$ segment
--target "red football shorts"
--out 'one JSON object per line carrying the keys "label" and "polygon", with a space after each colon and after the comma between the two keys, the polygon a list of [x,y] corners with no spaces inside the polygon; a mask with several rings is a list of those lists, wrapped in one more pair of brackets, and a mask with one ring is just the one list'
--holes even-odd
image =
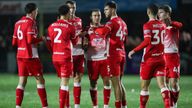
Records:
{"label": "red football shorts", "polygon": [[168,53],[164,54],[165,59],[165,63],[166,77],[171,78],[179,78],[180,76],[180,57],[178,53],[166,54]]}
{"label": "red football shorts", "polygon": [[125,57],[118,56],[114,57],[116,56],[111,57],[113,56],[109,57],[108,56],[108,60],[109,68],[111,76],[119,76],[123,75],[124,70],[125,58]]}
{"label": "red football shorts", "polygon": [[73,72],[74,78],[76,74],[82,73],[83,75],[84,71],[84,55],[76,55],[78,56],[73,56],[73,70],[74,74]]}
{"label": "red football shorts", "polygon": [[61,77],[70,78],[71,73],[72,75],[73,67],[73,63],[69,61],[70,62],[62,61],[53,61],[53,64],[56,70],[58,77]]}
{"label": "red football shorts", "polygon": [[88,73],[90,81],[91,80],[98,80],[99,76],[99,74],[103,77],[110,77],[110,74],[108,68],[108,61],[107,60],[103,60],[95,61],[88,60],[87,63]]}
{"label": "red football shorts", "polygon": [[42,65],[39,58],[17,58],[18,70],[18,75],[21,76],[39,76],[43,74],[43,70]]}
{"label": "red football shorts", "polygon": [[147,59],[146,61],[141,63],[140,68],[140,76],[142,80],[149,80],[154,77],[161,76],[165,76],[165,71],[164,73],[165,69],[165,62],[163,58],[163,56],[161,57],[155,57]]}

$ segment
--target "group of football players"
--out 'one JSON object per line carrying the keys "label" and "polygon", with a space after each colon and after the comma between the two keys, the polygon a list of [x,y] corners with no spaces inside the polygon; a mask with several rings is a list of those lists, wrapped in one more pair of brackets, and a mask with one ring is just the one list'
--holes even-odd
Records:
{"label": "group of football players", "polygon": [[[109,103],[111,91],[111,82],[113,87],[115,98],[114,108],[127,108],[126,92],[122,80],[126,55],[124,46],[128,33],[127,25],[117,14],[117,4],[113,1],[107,2],[104,7],[104,11],[105,17],[110,19],[105,24],[101,24],[101,11],[98,9],[91,10],[90,17],[91,21],[89,26],[83,28],[81,19],[75,15],[76,9],[76,1],[66,1],[66,3],[58,8],[59,15],[56,21],[51,24],[48,28],[48,32],[46,37],[44,36],[39,37],[36,22],[36,17],[38,13],[38,9],[35,3],[28,3],[25,7],[26,16],[24,16],[15,23],[12,45],[17,47],[17,58],[19,82],[16,91],[16,108],[21,108],[22,101],[24,95],[24,91],[28,76],[33,76],[36,78],[37,86],[37,90],[42,104],[42,108],[48,108],[47,96],[45,86],[45,81],[43,75],[42,65],[39,58],[37,50],[37,46],[39,42],[45,41],[48,48],[52,55],[52,61],[58,76],[60,78],[59,99],[59,108],[70,108],[69,80],[73,77],[74,83],[73,90],[74,104],[74,108],[80,108],[81,86],[81,80],[84,73],[84,63],[86,63],[90,84],[90,94],[92,101],[92,108],[98,108],[97,89],[97,81],[100,74],[103,81],[103,108],[109,108]],[[180,87],[179,89],[180,66],[179,50],[178,46],[179,38],[179,30],[182,26],[182,23],[170,20],[172,11],[170,6],[166,5],[159,6],[152,4],[147,7],[147,13],[149,20],[143,26],[143,31],[144,41],[128,53],[128,57],[131,59],[133,54],[143,49],[144,49],[140,69],[141,86],[140,99],[140,108],[145,108],[149,97],[149,86],[152,78],[156,77],[158,86],[160,88],[165,108],[177,108],[177,102],[179,95]]]}

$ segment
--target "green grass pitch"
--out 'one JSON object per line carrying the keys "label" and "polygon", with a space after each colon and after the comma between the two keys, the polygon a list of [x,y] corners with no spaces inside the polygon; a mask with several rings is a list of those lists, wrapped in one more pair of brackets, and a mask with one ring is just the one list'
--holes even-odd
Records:
{"label": "green grass pitch", "polygon": [[[18,76],[13,74],[0,74],[0,108],[14,108],[15,106],[15,89],[17,85],[18,80]],[[139,108],[139,102],[140,84],[140,80],[138,75],[135,76],[131,75],[127,75],[123,77],[123,82],[126,88],[127,94],[128,108]],[[180,96],[178,103],[178,108],[192,108],[192,77],[190,76],[181,76],[180,83],[181,87],[181,91]],[[55,73],[50,75],[45,75],[47,93],[48,97],[49,108],[57,108],[59,107],[58,98],[58,93],[59,85],[60,81],[58,77],[57,78]],[[36,87],[35,78],[31,77],[28,79],[28,83],[25,90],[25,94],[24,99],[22,104],[22,108],[41,108],[41,105],[40,100],[37,94]],[[163,104],[161,95],[155,79],[153,79],[150,88],[150,98],[147,105],[147,108],[163,108]],[[82,80],[82,87],[81,104],[81,108],[92,108],[91,97],[90,99],[89,88],[89,80],[87,75],[85,75]],[[103,108],[103,96],[102,92],[103,88],[101,79],[98,82],[98,98],[99,108]],[[70,91],[71,107],[73,108],[72,88],[73,82],[74,81],[70,80]],[[110,108],[115,108],[114,105],[114,94],[112,89],[112,91],[110,101]]]}

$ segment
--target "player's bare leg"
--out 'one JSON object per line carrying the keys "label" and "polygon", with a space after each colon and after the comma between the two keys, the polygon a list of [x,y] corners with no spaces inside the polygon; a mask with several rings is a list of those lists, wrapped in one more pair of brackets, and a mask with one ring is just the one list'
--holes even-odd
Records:
{"label": "player's bare leg", "polygon": [[73,92],[75,108],[80,108],[80,103],[81,89],[81,79],[83,75],[82,73],[76,73],[75,77],[74,78],[74,85]]}
{"label": "player's bare leg", "polygon": [[121,79],[121,85],[122,97],[122,101],[121,99],[122,103],[122,108],[127,108],[126,94],[126,90],[122,82],[122,75],[120,79]]}
{"label": "player's bare leg", "polygon": [[141,86],[140,99],[140,108],[146,108],[146,105],[149,98],[149,87],[151,80],[142,80],[141,78]]}
{"label": "player's bare leg", "polygon": [[103,86],[104,84],[103,94],[104,98],[103,96],[104,102],[104,108],[109,108],[109,104],[108,106],[109,103],[111,91],[110,80],[110,78],[108,77],[104,77],[102,78],[103,80]]}
{"label": "player's bare leg", "polygon": [[38,94],[41,100],[42,106],[44,108],[48,108],[47,95],[45,87],[45,81],[42,75],[40,76],[35,76],[37,85],[37,88]]}
{"label": "player's bare leg", "polygon": [[115,103],[116,108],[121,108],[121,101],[122,97],[121,88],[120,76],[113,76],[111,79],[114,90],[115,98],[116,102]]}
{"label": "player's bare leg", "polygon": [[24,94],[24,90],[27,82],[27,78],[29,77],[26,76],[21,76],[20,75],[19,80],[16,90],[16,108],[21,108],[21,106]]}
{"label": "player's bare leg", "polygon": [[98,108],[98,104],[97,93],[97,80],[90,80],[90,87],[91,85],[90,92],[91,98],[92,100],[93,108]]}
{"label": "player's bare leg", "polygon": [[67,92],[69,91],[68,83],[69,85],[69,78],[61,77],[60,87],[59,94],[59,100],[60,108],[65,108],[67,96]]}
{"label": "player's bare leg", "polygon": [[168,89],[165,83],[165,79],[164,76],[157,76],[156,79],[157,79],[157,83],[159,87],[161,90],[162,98],[163,96],[164,106],[166,108],[170,108],[170,94]]}
{"label": "player's bare leg", "polygon": [[127,108],[126,93],[126,91],[124,86],[122,82],[121,81],[121,85],[122,97],[122,101],[121,99],[122,103],[122,108]]}

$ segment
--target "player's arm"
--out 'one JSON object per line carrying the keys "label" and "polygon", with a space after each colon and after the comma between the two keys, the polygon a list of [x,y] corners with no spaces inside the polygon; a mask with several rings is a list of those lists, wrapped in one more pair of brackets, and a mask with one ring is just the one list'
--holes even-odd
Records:
{"label": "player's arm", "polygon": [[151,42],[151,37],[148,37],[144,38],[144,41],[131,51],[129,52],[128,56],[131,60],[132,57],[131,56],[135,53],[139,51],[148,46]]}
{"label": "player's arm", "polygon": [[28,26],[27,33],[27,43],[30,44],[36,44],[44,40],[43,39],[42,37],[38,38],[37,39],[37,34],[35,32],[35,28],[34,30],[33,25],[31,22]]}
{"label": "player's arm", "polygon": [[73,45],[76,45],[78,43],[79,37],[80,36],[76,35],[75,27],[74,26],[70,26],[70,28],[69,29],[71,38],[70,38]]}
{"label": "player's arm", "polygon": [[102,35],[107,36],[111,31],[113,27],[113,23],[110,21],[108,22],[107,22],[105,26],[100,28],[98,28],[95,30],[97,34],[98,33],[100,35]]}
{"label": "player's arm", "polygon": [[51,39],[51,34],[52,32],[50,26],[48,29],[48,36],[46,38],[46,46],[51,53],[53,52],[52,48]]}
{"label": "player's arm", "polygon": [[151,42],[151,37],[145,37],[143,42],[137,46],[137,47],[132,50],[135,52],[137,52],[148,46]]}
{"label": "player's arm", "polygon": [[96,32],[100,35],[105,35],[105,36],[111,31],[110,28],[105,26],[106,27],[98,28],[97,27]]}
{"label": "player's arm", "polygon": [[128,39],[128,29],[126,23],[125,24],[125,29],[123,34],[125,38],[124,41],[124,42],[125,47]]}
{"label": "player's arm", "polygon": [[148,46],[151,42],[151,32],[150,28],[146,25],[145,24],[143,28],[144,34],[144,41],[131,51],[129,52],[128,56],[131,60],[133,54],[139,51]]}
{"label": "player's arm", "polygon": [[88,45],[88,41],[89,43],[88,38],[89,36],[88,31],[90,27],[88,26],[86,26],[83,30],[84,34],[82,38],[82,49],[83,47],[84,51],[87,51]]}
{"label": "player's arm", "polygon": [[15,29],[14,28],[14,33],[12,39],[12,46],[17,46],[17,38],[16,34],[17,34]]}
{"label": "player's arm", "polygon": [[13,35],[12,42],[12,46],[17,46],[17,37]]}
{"label": "player's arm", "polygon": [[179,29],[184,25],[180,22],[176,21],[172,21],[171,25],[174,27],[177,27],[175,28]]}

